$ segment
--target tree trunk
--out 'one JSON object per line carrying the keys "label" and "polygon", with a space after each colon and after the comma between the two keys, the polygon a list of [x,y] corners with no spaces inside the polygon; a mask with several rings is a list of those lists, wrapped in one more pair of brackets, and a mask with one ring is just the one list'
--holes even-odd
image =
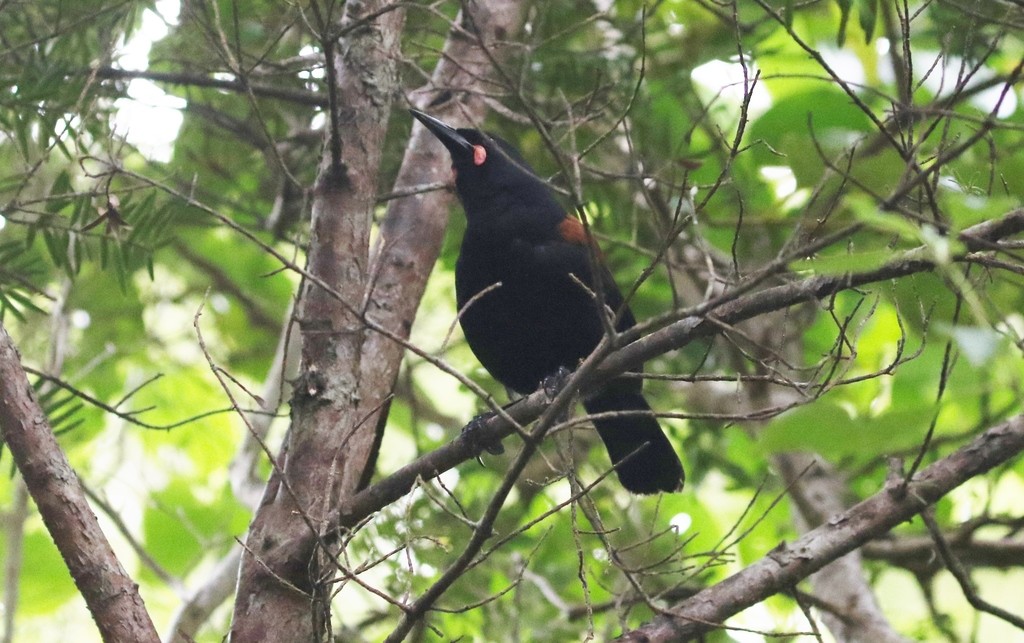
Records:
{"label": "tree trunk", "polygon": [[[317,640],[328,632],[329,608],[325,583],[335,571],[321,537],[327,530],[330,510],[365,485],[371,475],[381,419],[386,417],[387,402],[430,269],[439,254],[452,193],[438,190],[391,201],[374,252],[368,252],[370,214],[378,192],[377,174],[390,97],[398,90],[394,66],[401,21],[394,10],[378,19],[378,28],[354,31],[336,59],[339,135],[342,163],[335,163],[332,155],[337,146],[328,140],[314,200],[309,272],[332,289],[310,284],[302,306],[303,364],[293,400],[293,422],[285,452],[274,472],[252,526],[243,558],[232,628],[232,641]],[[492,44],[519,30],[522,12],[521,0],[505,0],[471,7],[471,15],[458,17],[430,83],[451,97],[433,111],[473,121],[482,119],[485,107],[478,91],[501,53]],[[396,190],[448,179],[446,152],[417,127],[410,142],[396,181]],[[341,28],[356,18],[346,17]],[[366,5],[363,15],[376,9]]]}
{"label": "tree trunk", "polygon": [[[363,322],[371,216],[378,191],[379,166],[392,98],[398,91],[397,59],[404,12],[400,7],[360,24],[362,19],[381,10],[385,2],[347,3],[341,21],[321,24],[332,101],[325,151],[315,188],[306,287],[299,312],[302,337],[302,364],[292,400],[292,423],[284,446],[250,529],[241,564],[231,635],[233,641],[325,641],[329,630],[329,591],[326,584],[331,574],[318,538],[302,538],[302,534],[323,534],[326,514],[339,498],[354,492],[373,458],[376,441],[375,423],[364,421],[373,412],[362,403],[359,392],[366,326]],[[282,547],[282,543],[303,542],[302,548]]]}

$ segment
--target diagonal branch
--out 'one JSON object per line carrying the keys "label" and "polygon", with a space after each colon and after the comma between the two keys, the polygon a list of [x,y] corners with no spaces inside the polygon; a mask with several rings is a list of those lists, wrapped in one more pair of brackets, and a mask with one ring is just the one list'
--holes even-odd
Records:
{"label": "diagonal branch", "polygon": [[135,584],[119,562],[98,524],[75,473],[57,442],[50,425],[29,384],[17,351],[5,328],[0,324],[0,427],[3,437],[48,530],[55,542],[105,641],[159,641],[158,637]]}
{"label": "diagonal branch", "polygon": [[923,470],[902,491],[902,482],[891,483],[878,493],[806,534],[791,544],[782,543],[761,560],[725,580],[674,606],[648,624],[626,634],[618,640],[651,642],[689,640],[711,630],[719,628],[726,619],[774,594],[788,590],[817,570],[910,519],[963,483],[1017,456],[1024,448],[1024,414],[990,429],[966,446]]}
{"label": "diagonal branch", "polygon": [[[840,291],[933,269],[936,264],[927,258],[922,249],[916,249],[876,270],[837,276],[818,276],[747,294],[715,307],[699,306],[681,319],[612,353],[596,367],[592,378],[581,378],[581,393],[598,388],[605,382],[637,368],[642,363],[664,353],[681,348],[698,339],[714,335],[722,330],[721,322],[733,324],[804,302],[824,298]],[[419,480],[432,478],[478,455],[482,444],[491,444],[513,433],[516,428],[504,418],[497,416],[481,424],[473,434],[462,434],[451,442],[403,467],[378,483],[350,497],[331,522],[343,528],[349,527],[400,498],[410,491]],[[960,236],[969,250],[989,247],[998,240],[1024,231],[1024,209],[1012,211],[1000,219],[984,222],[963,231]],[[508,415],[521,426],[536,419],[547,406],[548,396],[540,389],[507,409]]]}

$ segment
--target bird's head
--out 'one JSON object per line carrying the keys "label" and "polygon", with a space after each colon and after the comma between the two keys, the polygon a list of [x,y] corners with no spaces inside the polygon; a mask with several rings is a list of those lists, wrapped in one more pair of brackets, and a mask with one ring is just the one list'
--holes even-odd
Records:
{"label": "bird's head", "polygon": [[448,150],[452,160],[452,168],[455,173],[457,192],[470,216],[477,205],[483,206],[492,202],[514,196],[523,206],[531,200],[547,209],[552,205],[561,212],[555,201],[547,184],[539,178],[517,150],[510,144],[499,137],[475,129],[455,128],[432,116],[418,110],[409,110]]}

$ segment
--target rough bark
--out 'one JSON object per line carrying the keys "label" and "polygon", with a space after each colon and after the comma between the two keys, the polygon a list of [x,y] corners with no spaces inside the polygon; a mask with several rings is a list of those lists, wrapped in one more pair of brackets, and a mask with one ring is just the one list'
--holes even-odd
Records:
{"label": "rough bark", "polygon": [[[302,311],[303,365],[293,407],[293,425],[284,460],[285,476],[274,475],[253,526],[242,565],[232,637],[235,641],[266,640],[268,626],[292,640],[314,640],[328,617],[326,599],[320,600],[316,584],[330,568],[316,565],[316,552],[329,510],[362,487],[372,471],[380,419],[386,416],[387,400],[400,365],[404,347],[393,338],[407,338],[433,262],[440,250],[452,194],[439,190],[392,200],[373,253],[368,253],[370,210],[377,192],[376,176],[390,96],[395,90],[379,71],[397,58],[395,42],[376,43],[380,56],[369,61],[365,51],[357,59],[340,54],[336,60],[344,126],[341,146],[344,168],[332,167],[332,143],[328,141],[314,204],[309,271],[334,288],[333,294],[315,287],[307,291]],[[469,6],[471,17],[457,19],[426,94],[445,92],[449,99],[432,111],[473,121],[483,118],[482,86],[497,53],[494,45],[521,24],[521,1],[506,1]],[[449,177],[443,150],[417,127],[407,149],[394,189],[439,182]],[[378,27],[396,39],[401,23],[394,19]],[[392,336],[365,331],[364,317]],[[349,42],[347,52],[360,46]],[[376,10],[366,5],[364,14]]]}
{"label": "rough bark", "polygon": [[[836,612],[824,610],[820,612],[822,620],[837,641],[843,643],[905,643],[910,641],[894,630],[882,611],[863,569],[863,557],[858,549],[841,557],[810,576],[814,594],[836,608]],[[796,498],[794,516],[798,531],[805,533],[834,516],[842,513],[847,507],[842,500],[846,492],[835,471],[815,456],[808,454],[791,453],[778,456],[775,461],[782,467],[784,479]]]}
{"label": "rough bark", "polygon": [[126,641],[155,642],[159,639],[135,583],[120,564],[89,506],[79,481],[58,443],[21,366],[19,354],[5,328],[0,324],[0,430],[43,520],[87,605],[104,641]]}
{"label": "rough bark", "polygon": [[[284,448],[250,528],[241,565],[231,635],[235,642],[276,640],[325,641],[329,628],[329,596],[324,582],[331,572],[316,548],[328,510],[343,496],[355,491],[372,456],[375,443],[375,426],[363,420],[372,412],[360,401],[359,388],[365,326],[362,320],[372,210],[375,205],[382,148],[393,97],[398,89],[397,60],[404,10],[400,8],[382,12],[385,2],[348,2],[341,20],[320,25],[326,31],[345,34],[341,38],[324,37],[332,105],[324,156],[314,190],[308,271],[331,289],[308,285],[301,304],[302,363],[292,403],[292,422]],[[305,545],[297,550],[281,544],[298,541]]]}

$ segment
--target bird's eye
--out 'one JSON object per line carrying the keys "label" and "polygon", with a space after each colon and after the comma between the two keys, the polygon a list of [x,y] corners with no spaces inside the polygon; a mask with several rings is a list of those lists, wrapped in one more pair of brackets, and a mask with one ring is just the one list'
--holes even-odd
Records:
{"label": "bird's eye", "polygon": [[479,166],[483,165],[487,157],[487,153],[485,148],[481,145],[473,145],[473,162],[475,166]]}

